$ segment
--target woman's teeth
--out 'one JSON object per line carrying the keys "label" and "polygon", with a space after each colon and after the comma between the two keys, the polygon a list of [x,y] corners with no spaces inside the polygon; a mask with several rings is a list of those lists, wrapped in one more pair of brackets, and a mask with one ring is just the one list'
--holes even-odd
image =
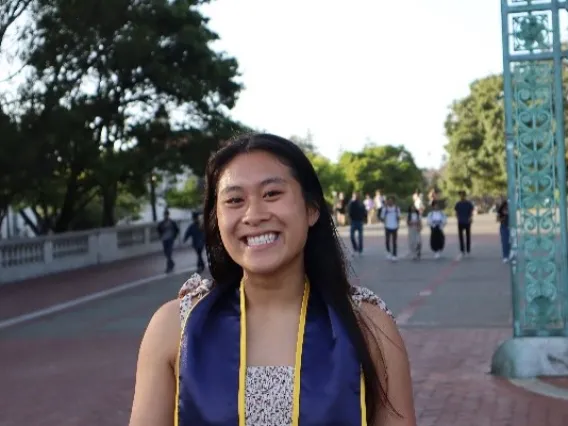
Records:
{"label": "woman's teeth", "polygon": [[262,235],[251,237],[247,237],[247,245],[250,246],[259,246],[272,243],[273,242],[277,239],[277,234],[275,233],[268,233]]}

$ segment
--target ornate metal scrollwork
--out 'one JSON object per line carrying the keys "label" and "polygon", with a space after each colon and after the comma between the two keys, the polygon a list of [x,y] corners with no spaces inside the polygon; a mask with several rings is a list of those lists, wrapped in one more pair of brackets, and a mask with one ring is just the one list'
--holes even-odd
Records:
{"label": "ornate metal scrollwork", "polygon": [[559,9],[568,8],[568,2],[552,2],[544,0],[509,0],[503,10],[506,26],[504,35],[505,51],[504,57],[506,94],[507,143],[509,191],[514,207],[511,229],[511,270],[513,283],[515,336],[545,335],[565,335],[568,331],[568,259],[566,243],[566,194],[563,123],[563,98],[560,66]]}

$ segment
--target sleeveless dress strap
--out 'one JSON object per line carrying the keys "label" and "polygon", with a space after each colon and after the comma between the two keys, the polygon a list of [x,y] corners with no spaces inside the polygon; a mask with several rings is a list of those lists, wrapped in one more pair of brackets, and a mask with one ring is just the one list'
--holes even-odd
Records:
{"label": "sleeveless dress strap", "polygon": [[351,298],[356,308],[361,308],[362,303],[366,303],[377,306],[386,313],[394,320],[395,318],[393,314],[382,299],[372,291],[368,288],[357,285],[352,284],[350,287],[350,292]]}
{"label": "sleeveless dress strap", "polygon": [[190,312],[196,301],[197,301],[209,293],[213,286],[213,281],[208,279],[203,279],[199,274],[195,273],[183,284],[178,294],[178,298],[180,301],[180,316],[181,326],[183,327]]}
{"label": "sleeveless dress strap", "polygon": [[[211,280],[202,278],[199,274],[195,273],[184,283],[179,291],[178,298],[180,301],[180,319],[182,327],[195,302],[210,292],[213,287],[213,281]],[[376,306],[388,314],[391,318],[395,319],[393,314],[389,309],[386,304],[381,298],[368,288],[352,284],[350,287],[350,296],[356,308],[360,308],[362,303],[368,303]]]}

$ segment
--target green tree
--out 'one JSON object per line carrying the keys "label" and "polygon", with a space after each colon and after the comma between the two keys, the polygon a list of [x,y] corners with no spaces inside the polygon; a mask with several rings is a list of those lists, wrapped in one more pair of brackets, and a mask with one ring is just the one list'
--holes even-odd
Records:
{"label": "green tree", "polygon": [[166,191],[165,198],[168,207],[171,207],[183,209],[193,209],[201,205],[203,201],[203,192],[199,186],[199,181],[197,177],[193,176],[186,181],[181,189],[173,188]]}
{"label": "green tree", "polygon": [[[67,231],[85,206],[96,199],[102,203],[100,226],[114,226],[121,184],[144,192],[155,168],[177,170],[183,165],[198,169],[228,129],[245,127],[231,121],[225,114],[234,104],[242,86],[234,80],[238,76],[237,61],[223,53],[213,51],[209,45],[219,37],[207,27],[207,21],[195,7],[204,2],[199,0],[83,0],[36,0],[31,16],[36,25],[23,59],[32,67],[30,77],[21,90],[20,109],[23,113],[23,138],[49,177],[29,187],[25,199],[56,232]],[[170,117],[173,111],[186,113],[182,122],[174,122]]]}
{"label": "green tree", "polygon": [[[131,192],[128,188],[119,184],[115,210],[115,215],[117,222],[124,220],[127,222],[139,219],[142,208],[142,206],[146,201],[144,197],[138,197]],[[70,225],[70,229],[75,230],[85,230],[95,228],[100,226],[100,220],[102,213],[103,204],[99,194],[89,201],[79,213],[75,215]]]}
{"label": "green tree", "polygon": [[305,136],[300,136],[294,135],[290,137],[291,142],[292,141],[301,148],[303,152],[307,155],[316,155],[319,153],[314,141],[312,132],[308,130]]}
{"label": "green tree", "polygon": [[204,176],[207,162],[212,153],[218,149],[221,143],[243,133],[249,133],[253,131],[251,128],[243,123],[233,120],[221,114],[217,114],[210,117],[205,127],[179,131],[175,134],[169,147],[179,155],[179,161],[182,165],[190,168],[195,175],[200,176]]}
{"label": "green tree", "polygon": [[343,191],[347,188],[347,182],[344,174],[341,168],[326,157],[320,154],[314,141],[313,134],[308,130],[305,136],[292,135],[289,139],[299,146],[310,160],[318,176],[327,202],[332,206],[334,199],[333,192],[337,193]]}
{"label": "green tree", "polygon": [[2,141],[0,145],[0,225],[8,212],[8,207],[17,202],[20,198],[22,193],[30,183],[29,153],[25,148],[25,144],[23,143],[17,123],[11,117],[0,110],[0,132],[2,135]]}
{"label": "green tree", "polygon": [[380,189],[384,193],[394,195],[402,199],[409,197],[416,189],[422,188],[424,184],[422,172],[417,166],[411,153],[402,146],[382,145],[368,145],[359,153],[347,152],[343,153],[339,161],[339,167],[344,171],[350,190],[366,193],[373,195],[376,190]]}
{"label": "green tree", "polygon": [[317,174],[323,189],[326,200],[329,204],[333,204],[334,199],[333,192],[337,193],[345,190],[347,185],[346,179],[340,167],[329,160],[328,158],[318,154],[308,153],[307,155],[311,162]]}
{"label": "green tree", "polygon": [[[0,93],[0,132],[2,136],[0,147],[0,226],[6,216],[8,207],[16,201],[26,186],[28,180],[30,167],[28,165],[29,155],[21,139],[17,121],[9,112],[4,93]],[[33,0],[2,0],[0,4],[0,60],[5,63],[11,63],[5,48],[10,41],[6,36],[8,32],[31,5]],[[27,28],[27,26],[21,25],[20,27]]]}
{"label": "green tree", "polygon": [[[507,184],[506,156],[504,134],[504,116],[503,83],[502,75],[492,75],[473,82],[470,86],[470,92],[465,98],[457,100],[451,106],[445,125],[448,142],[445,148],[447,155],[441,184],[443,191],[453,198],[460,189],[464,189],[476,196],[491,196],[505,193]],[[564,100],[566,133],[568,136],[568,98]],[[568,89],[568,74],[564,72],[564,91]]]}
{"label": "green tree", "polygon": [[448,160],[445,168],[442,185],[444,191],[453,196],[460,190],[466,190],[470,193],[478,195],[502,193],[506,187],[506,171],[504,129],[503,82],[501,75],[493,75],[473,82],[470,87],[470,94],[464,98],[453,103],[446,121],[445,126],[448,143],[445,148],[448,154]]}
{"label": "green tree", "polygon": [[3,0],[0,4],[0,52],[2,52],[6,34],[8,31],[15,23],[31,6],[34,0]]}

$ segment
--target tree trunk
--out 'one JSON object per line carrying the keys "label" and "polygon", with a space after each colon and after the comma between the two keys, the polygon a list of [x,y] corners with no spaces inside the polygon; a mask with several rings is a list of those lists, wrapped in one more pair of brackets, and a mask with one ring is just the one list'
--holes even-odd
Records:
{"label": "tree trunk", "polygon": [[69,177],[67,185],[65,196],[59,215],[58,214],[54,228],[54,233],[60,233],[70,231],[71,223],[75,217],[75,207],[77,203],[78,189],[77,180],[77,176],[74,174]]}
{"label": "tree trunk", "polygon": [[152,173],[150,176],[150,200],[152,211],[152,218],[153,222],[157,222],[157,218],[156,199],[156,191],[154,177]]}
{"label": "tree trunk", "polygon": [[113,183],[106,187],[107,188],[102,188],[103,207],[102,216],[102,227],[111,227],[115,226],[115,208],[117,196],[117,183]]}

